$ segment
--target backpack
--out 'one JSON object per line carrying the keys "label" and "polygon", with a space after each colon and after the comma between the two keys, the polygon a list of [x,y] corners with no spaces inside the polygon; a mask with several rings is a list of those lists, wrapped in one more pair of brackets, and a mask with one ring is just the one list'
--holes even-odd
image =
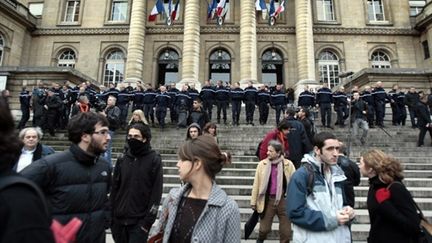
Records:
{"label": "backpack", "polygon": [[256,157],[259,158],[260,152],[260,147],[263,141],[264,140],[261,140],[258,145],[255,153]]}
{"label": "backpack", "polygon": [[313,193],[314,183],[314,170],[311,164],[307,163],[303,163],[302,165],[306,170],[308,175],[307,182],[307,195],[309,195]]}
{"label": "backpack", "polygon": [[[78,231],[82,224],[81,220],[75,217],[69,221],[66,225],[62,225],[61,223],[54,219],[52,220],[51,229],[56,243],[67,243],[74,242]],[[12,186],[20,184],[28,187],[35,191],[38,196],[41,200],[44,206],[45,215],[49,216],[49,212],[47,204],[45,200],[45,197],[41,190],[31,181],[23,177],[19,176],[7,176],[0,179],[0,191]]]}

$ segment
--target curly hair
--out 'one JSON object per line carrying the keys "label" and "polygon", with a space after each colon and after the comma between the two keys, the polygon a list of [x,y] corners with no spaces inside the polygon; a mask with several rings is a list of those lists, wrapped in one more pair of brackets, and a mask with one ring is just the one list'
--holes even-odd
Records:
{"label": "curly hair", "polygon": [[389,155],[378,149],[371,149],[362,153],[361,156],[367,168],[372,168],[383,182],[389,184],[396,180],[403,180],[403,168],[399,160]]}

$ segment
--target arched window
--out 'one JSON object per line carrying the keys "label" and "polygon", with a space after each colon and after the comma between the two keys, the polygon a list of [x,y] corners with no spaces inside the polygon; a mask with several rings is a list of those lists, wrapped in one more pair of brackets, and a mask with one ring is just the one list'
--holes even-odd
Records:
{"label": "arched window", "polygon": [[381,51],[376,51],[372,53],[371,60],[371,67],[374,68],[391,68],[390,58],[389,57],[385,52]]}
{"label": "arched window", "polygon": [[319,55],[319,59],[318,63],[319,69],[320,82],[325,83],[331,88],[339,84],[339,64],[338,57],[332,52],[327,50],[322,52]]}
{"label": "arched window", "polygon": [[119,50],[114,50],[110,52],[109,52],[105,59],[104,71],[104,75],[103,80],[104,80],[104,84],[107,88],[109,83],[119,83],[123,82],[124,78],[125,64],[125,56],[123,52]]}
{"label": "arched window", "polygon": [[279,51],[276,49],[272,48],[265,51],[262,56],[262,82],[270,86],[273,86],[277,84],[282,84],[283,82],[283,62],[284,64],[283,58]]}
{"label": "arched window", "polygon": [[3,36],[0,33],[0,67],[3,63],[3,59],[4,47],[5,45]]}
{"label": "arched window", "polygon": [[158,73],[158,79],[159,85],[164,85],[172,83],[176,83],[178,80],[178,72],[179,58],[179,54],[174,50],[170,48],[169,48],[162,50],[159,56],[158,63],[159,70]]}
{"label": "arched window", "polygon": [[66,49],[62,51],[58,57],[58,62],[57,66],[60,67],[70,67],[74,68],[75,67],[76,59],[76,55],[74,51],[70,49]]}
{"label": "arched window", "polygon": [[221,80],[225,82],[231,82],[231,57],[229,53],[223,49],[217,49],[210,54],[209,61],[209,78],[213,80]]}

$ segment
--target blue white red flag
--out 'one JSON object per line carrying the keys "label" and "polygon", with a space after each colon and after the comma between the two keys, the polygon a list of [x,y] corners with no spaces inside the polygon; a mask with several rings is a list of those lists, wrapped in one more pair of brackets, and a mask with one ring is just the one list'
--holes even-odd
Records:
{"label": "blue white red flag", "polygon": [[177,0],[177,1],[174,8],[170,13],[171,13],[171,18],[173,22],[175,20],[179,5],[180,0]]}
{"label": "blue white red flag", "polygon": [[158,15],[165,12],[164,6],[162,2],[162,0],[157,0],[157,1],[148,18],[149,21],[155,21],[157,16]]}
{"label": "blue white red flag", "polygon": [[[285,4],[286,0],[282,0],[279,5],[278,7],[271,16],[276,18],[280,13],[284,12],[285,8]],[[275,1],[273,0],[272,0],[273,2]],[[273,7],[274,9],[274,4]]]}
{"label": "blue white red flag", "polygon": [[208,19],[213,19],[214,15],[214,12],[216,8],[218,3],[217,4],[217,0],[212,0],[212,3],[208,5]]}
{"label": "blue white red flag", "polygon": [[217,16],[221,16],[225,7],[226,3],[226,0],[220,0],[218,4],[217,3],[216,12]]}
{"label": "blue white red flag", "polygon": [[255,3],[256,11],[260,11],[265,10],[267,9],[266,5],[265,0],[256,0]]}
{"label": "blue white red flag", "polygon": [[275,1],[273,0],[270,1],[269,11],[269,15],[272,16],[273,16],[273,15],[275,12]]}

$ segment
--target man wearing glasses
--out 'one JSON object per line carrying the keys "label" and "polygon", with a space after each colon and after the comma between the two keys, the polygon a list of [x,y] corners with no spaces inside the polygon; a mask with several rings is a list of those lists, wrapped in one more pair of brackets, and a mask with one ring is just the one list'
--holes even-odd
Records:
{"label": "man wearing glasses", "polygon": [[76,242],[86,242],[105,243],[105,227],[109,225],[109,213],[106,207],[108,200],[107,195],[110,189],[111,175],[111,167],[109,163],[99,155],[104,153],[111,138],[109,134],[108,121],[103,115],[92,112],[86,112],[80,113],[70,119],[67,129],[68,131],[68,139],[73,143],[67,150],[47,156],[39,160],[32,163],[20,172],[22,175],[36,183],[43,191],[48,202],[51,207],[52,217],[61,223],[65,224],[75,217],[79,218],[83,223],[77,235]]}
{"label": "man wearing glasses", "polygon": [[113,218],[112,231],[113,237],[116,243],[147,242],[148,233],[156,218],[162,194],[163,172],[161,157],[158,153],[151,149],[150,141],[151,139],[151,132],[149,126],[139,123],[129,126],[127,138],[128,150],[117,161],[114,171],[112,189],[110,196]]}

